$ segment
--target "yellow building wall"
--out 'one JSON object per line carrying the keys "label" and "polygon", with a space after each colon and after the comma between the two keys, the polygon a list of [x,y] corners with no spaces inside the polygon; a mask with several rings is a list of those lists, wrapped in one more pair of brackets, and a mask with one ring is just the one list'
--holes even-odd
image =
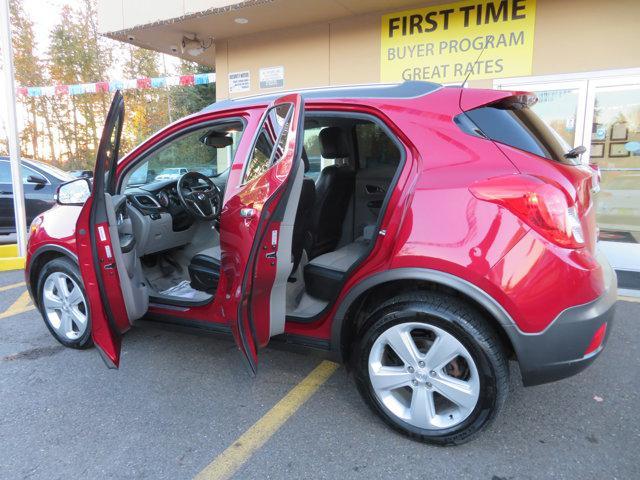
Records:
{"label": "yellow building wall", "polygon": [[[284,90],[317,86],[380,82],[380,18],[386,11],[282,30],[216,41],[217,94],[219,99],[228,98],[228,73],[246,70],[251,71],[251,91],[232,96],[242,96],[279,90],[259,90],[259,74],[260,67],[283,66],[285,73]],[[640,67],[640,0],[537,0],[534,49],[531,75],[542,75]],[[470,86],[490,87],[493,80],[471,80]]]}

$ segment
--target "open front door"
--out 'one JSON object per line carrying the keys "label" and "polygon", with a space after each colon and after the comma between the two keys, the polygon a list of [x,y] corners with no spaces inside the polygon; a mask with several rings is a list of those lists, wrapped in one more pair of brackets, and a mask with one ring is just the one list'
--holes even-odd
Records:
{"label": "open front door", "polygon": [[121,342],[121,335],[129,328],[130,324],[121,288],[111,236],[113,230],[109,228],[108,203],[110,207],[115,183],[115,173],[124,113],[124,103],[122,94],[117,91],[110,107],[98,149],[91,195],[84,205],[76,224],[76,238],[79,264],[89,302],[92,336],[94,342],[108,366],[115,369],[119,365]]}
{"label": "open front door", "polygon": [[284,332],[287,281],[293,266],[291,251],[294,221],[304,173],[301,158],[304,104],[300,95],[288,95],[275,100],[267,110],[258,128],[237,186],[227,199],[220,218],[222,302],[222,312],[230,325],[239,348],[255,374],[257,366],[257,350],[267,345],[270,337]]}

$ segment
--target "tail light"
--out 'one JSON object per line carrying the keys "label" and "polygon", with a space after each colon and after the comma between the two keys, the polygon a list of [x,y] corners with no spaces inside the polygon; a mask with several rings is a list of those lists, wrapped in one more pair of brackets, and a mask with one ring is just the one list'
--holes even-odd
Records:
{"label": "tail light", "polygon": [[474,183],[469,189],[476,198],[501,205],[513,213],[548,240],[562,247],[569,248],[580,248],[584,246],[585,242],[581,224],[575,205],[570,204],[568,199],[563,191],[537,177],[526,175],[509,175],[490,179]]}

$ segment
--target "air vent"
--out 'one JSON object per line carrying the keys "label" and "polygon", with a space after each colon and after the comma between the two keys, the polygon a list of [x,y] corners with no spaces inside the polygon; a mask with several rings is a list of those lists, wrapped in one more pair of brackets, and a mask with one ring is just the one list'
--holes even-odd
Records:
{"label": "air vent", "polygon": [[133,198],[135,202],[141,207],[151,209],[160,209],[161,207],[160,205],[154,197],[150,195],[135,195]]}

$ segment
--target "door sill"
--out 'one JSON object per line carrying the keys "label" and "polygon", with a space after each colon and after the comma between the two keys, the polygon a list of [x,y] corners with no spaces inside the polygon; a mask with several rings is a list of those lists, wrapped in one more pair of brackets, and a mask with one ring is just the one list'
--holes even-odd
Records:
{"label": "door sill", "polygon": [[207,305],[213,302],[214,298],[212,294],[211,298],[199,301],[193,301],[180,299],[176,297],[161,297],[150,295],[149,298],[149,302],[150,306],[154,305],[164,307],[168,306],[171,307],[197,307]]}

